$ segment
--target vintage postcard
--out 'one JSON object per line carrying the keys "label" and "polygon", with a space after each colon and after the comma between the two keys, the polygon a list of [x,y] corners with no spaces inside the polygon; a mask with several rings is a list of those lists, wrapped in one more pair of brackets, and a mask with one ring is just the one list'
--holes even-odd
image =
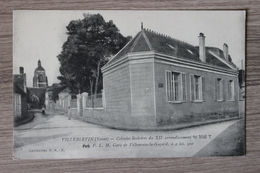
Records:
{"label": "vintage postcard", "polygon": [[245,154],[245,36],[245,11],[240,10],[234,11],[140,11],[134,10],[124,11],[116,10],[96,11],[92,10],[78,11],[19,10],[13,12],[13,112],[14,120],[13,139],[13,159],[61,159],[84,158],[138,158],[183,157],[236,156],[240,156]]}

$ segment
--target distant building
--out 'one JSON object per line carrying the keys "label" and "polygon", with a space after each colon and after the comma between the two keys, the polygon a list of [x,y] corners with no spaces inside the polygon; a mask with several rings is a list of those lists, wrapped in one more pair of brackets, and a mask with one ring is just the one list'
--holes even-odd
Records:
{"label": "distant building", "polygon": [[238,116],[238,103],[239,95],[238,72],[237,67],[233,64],[229,54],[227,44],[223,44],[223,50],[218,48],[205,46],[205,37],[203,33],[199,33],[199,46],[194,46],[184,42],[143,28],[139,33],[102,68],[103,76],[103,89],[106,106],[106,112],[114,112],[112,115],[119,111],[121,116],[125,116],[125,121],[130,122],[133,118],[144,117],[149,121],[158,124],[170,122],[176,122],[199,121],[207,119],[216,119],[228,117]]}
{"label": "distant building", "polygon": [[39,88],[27,87],[28,95],[28,102],[30,106],[30,108],[39,109],[43,107],[45,107],[45,96],[46,88]]}
{"label": "distant building", "polygon": [[13,84],[13,93],[14,91],[13,98],[13,109],[14,119],[17,120],[25,118],[28,116],[28,112],[27,97],[26,80],[26,75],[24,72],[24,68],[22,67],[20,67],[20,74],[16,74],[14,75]]}
{"label": "distant building", "polygon": [[45,70],[41,65],[41,61],[39,59],[38,62],[38,66],[35,70],[34,72],[33,83],[33,87],[36,88],[47,88],[48,86],[48,79],[46,75]]}
{"label": "distant building", "polygon": [[45,92],[48,86],[48,79],[46,75],[45,69],[42,67],[41,62],[42,61],[38,60],[38,66],[35,70],[34,72],[33,83],[33,87],[28,87],[28,102],[30,106],[30,108],[40,108],[45,107]]}

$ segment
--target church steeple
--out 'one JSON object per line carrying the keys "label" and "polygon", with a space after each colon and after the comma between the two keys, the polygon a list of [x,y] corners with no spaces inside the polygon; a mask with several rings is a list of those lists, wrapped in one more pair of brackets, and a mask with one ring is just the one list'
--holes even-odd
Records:
{"label": "church steeple", "polygon": [[38,61],[38,67],[42,66],[41,65],[41,61],[39,59]]}
{"label": "church steeple", "polygon": [[41,65],[41,61],[39,59],[38,62],[38,66],[35,70],[34,72],[33,83],[33,87],[40,88],[47,88],[48,86],[48,79],[46,75],[45,70]]}

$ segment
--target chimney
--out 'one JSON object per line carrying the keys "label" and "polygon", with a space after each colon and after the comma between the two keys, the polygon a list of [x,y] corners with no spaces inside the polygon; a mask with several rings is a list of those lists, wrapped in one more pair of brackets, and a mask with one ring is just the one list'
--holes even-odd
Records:
{"label": "chimney", "polygon": [[24,74],[24,68],[23,67],[19,67],[20,73],[20,74]]}
{"label": "chimney", "polygon": [[199,57],[202,62],[206,62],[206,56],[205,41],[205,37],[203,33],[200,33],[199,36]]}
{"label": "chimney", "polygon": [[223,51],[224,57],[226,61],[229,61],[228,56],[229,58],[228,47],[228,46],[225,42],[223,45]]}

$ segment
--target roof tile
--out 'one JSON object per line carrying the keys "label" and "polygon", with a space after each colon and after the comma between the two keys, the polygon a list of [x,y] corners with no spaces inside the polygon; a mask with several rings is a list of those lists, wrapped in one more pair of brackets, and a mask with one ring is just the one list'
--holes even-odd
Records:
{"label": "roof tile", "polygon": [[[198,46],[194,46],[185,42],[157,33],[154,32],[149,30],[144,29],[137,34],[123,49],[121,49],[119,53],[106,64],[110,64],[120,59],[125,55],[128,53],[135,52],[151,51],[150,45],[153,49],[153,51],[159,53],[176,57],[182,59],[186,59],[191,61],[200,62],[202,63],[199,57],[199,48]],[[223,51],[217,48],[213,47],[206,47],[206,63],[211,65],[230,69],[230,67],[221,61],[216,57],[210,53],[209,54],[209,50],[216,52],[219,57],[223,59],[224,59]],[[229,58],[229,62],[226,62],[229,64],[234,67],[237,67],[230,61],[232,61],[230,55]]]}

